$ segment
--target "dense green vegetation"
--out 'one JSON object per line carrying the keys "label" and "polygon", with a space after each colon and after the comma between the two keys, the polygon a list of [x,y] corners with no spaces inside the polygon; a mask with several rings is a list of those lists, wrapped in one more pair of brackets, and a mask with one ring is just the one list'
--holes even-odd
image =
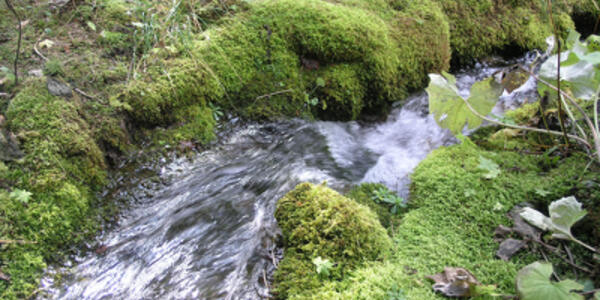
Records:
{"label": "dense green vegetation", "polygon": [[[32,297],[45,264],[61,259],[76,244],[94,235],[100,202],[95,195],[104,185],[112,160],[144,145],[158,147],[187,141],[200,146],[214,139],[214,128],[223,112],[254,119],[301,117],[310,119],[355,120],[371,114],[383,116],[393,102],[428,84],[428,73],[449,71],[451,60],[456,66],[492,55],[545,47],[545,38],[552,33],[543,5],[539,1],[355,0],[328,1],[320,0],[195,1],[85,0],[58,6],[41,1],[13,3],[22,21],[23,37],[19,65],[20,85],[15,85],[12,69],[17,43],[17,22],[4,3],[0,3],[0,112],[7,120],[0,125],[4,133],[13,134],[25,156],[0,163],[0,240],[25,241],[0,245],[0,272],[10,276],[10,281],[0,280],[0,298],[12,299]],[[287,240],[286,258],[280,267],[277,291],[281,297],[355,297],[377,298],[400,289],[410,298],[432,298],[429,286],[421,279],[450,263],[472,268],[482,282],[498,283],[500,290],[511,292],[516,269],[532,259],[526,256],[507,264],[493,259],[493,244],[487,231],[506,220],[503,212],[522,200],[543,201],[531,189],[544,177],[543,189],[556,199],[575,189],[588,196],[586,205],[595,205],[598,194],[577,188],[581,181],[572,179],[575,175],[588,176],[595,166],[580,174],[586,163],[581,155],[562,159],[560,164],[543,156],[520,157],[511,150],[532,147],[523,141],[495,137],[478,140],[486,149],[482,149],[465,140],[462,145],[440,150],[429,157],[415,173],[410,212],[391,213],[390,206],[371,203],[376,186],[360,186],[348,194],[362,206],[323,187],[300,186],[297,191],[308,189],[315,195],[289,194],[314,199],[320,206],[337,204],[349,210],[344,214],[332,214],[332,219],[352,223],[342,227],[342,236],[367,230],[373,236],[357,236],[359,245],[352,253],[339,254],[336,242],[312,233],[311,240]],[[574,25],[568,14],[592,15],[597,8],[583,0],[563,1],[554,8],[561,37]],[[494,181],[481,179],[475,165],[482,154],[502,166],[502,174]],[[293,219],[303,217],[302,212],[284,208],[284,200],[277,215],[285,234],[301,228]],[[74,88],[72,98],[53,96],[47,91],[47,78]],[[326,280],[312,268],[318,256],[336,263]],[[439,211],[452,210],[456,215],[442,216]],[[474,201],[465,202],[464,193],[469,192]],[[500,203],[503,210],[489,210]],[[590,217],[598,219],[597,209]]]}
{"label": "dense green vegetation", "polygon": [[[478,146],[465,137],[459,145],[438,149],[419,165],[412,177],[410,210],[401,217],[400,225],[392,232],[393,247],[392,254],[382,262],[372,262],[354,269],[340,280],[321,280],[318,286],[315,281],[303,290],[298,291],[297,287],[306,286],[298,278],[317,278],[315,267],[307,263],[295,270],[298,277],[291,275],[284,277],[281,287],[289,289],[283,293],[291,299],[385,299],[392,294],[401,294],[407,299],[427,299],[442,298],[432,291],[430,283],[423,277],[442,271],[445,266],[460,266],[471,270],[480,281],[486,284],[496,284],[500,293],[514,293],[515,275],[520,268],[538,258],[525,252],[509,262],[502,261],[494,256],[499,244],[494,241],[494,229],[501,224],[510,225],[506,214],[516,204],[527,202],[546,206],[548,199],[557,199],[576,190],[587,203],[588,207],[595,207],[598,200],[597,191],[581,186],[580,176],[592,180],[600,179],[597,167],[584,173],[580,172],[589,163],[585,156],[579,155],[564,159],[548,168],[543,155],[523,155],[516,152]],[[490,159],[500,166],[500,174],[493,180],[485,179],[485,171],[479,168],[481,156]],[[282,264],[292,263],[293,256],[285,256]],[[538,194],[539,189],[547,192],[543,198]],[[585,232],[585,227],[579,227],[580,232]],[[588,222],[586,226],[597,226]],[[287,228],[282,227],[285,236]],[[588,236],[592,241],[596,238]]]}

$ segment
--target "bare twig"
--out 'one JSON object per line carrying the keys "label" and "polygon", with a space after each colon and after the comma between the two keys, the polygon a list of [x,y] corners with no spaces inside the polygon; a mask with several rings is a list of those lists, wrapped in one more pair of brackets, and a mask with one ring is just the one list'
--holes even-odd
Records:
{"label": "bare twig", "polygon": [[589,274],[593,274],[594,272],[584,267],[578,265],[573,262],[567,258],[559,254],[561,250],[557,248],[547,244],[540,240],[533,240],[531,241],[535,242],[551,251],[558,257],[573,267],[581,271]]}
{"label": "bare twig", "polygon": [[[475,110],[467,100],[463,98],[463,100],[471,111],[474,114],[480,118],[494,124],[510,128],[523,130],[536,132],[545,133],[553,135],[561,136],[564,134],[561,132],[555,131],[525,126],[513,125],[504,123],[484,116]],[[568,138],[575,140],[583,144],[589,148],[592,146],[585,140],[577,136],[567,134]]]}
{"label": "bare twig", "polygon": [[18,43],[16,52],[15,57],[14,65],[15,85],[18,85],[18,63],[22,37],[22,25],[20,17],[14,8],[10,0],[5,0],[5,4],[9,9],[15,16],[17,18],[18,24],[19,33],[18,38]]}
{"label": "bare twig", "polygon": [[[563,91],[559,91],[564,98],[568,99],[571,104],[576,107],[579,112],[584,116],[584,119],[590,129],[592,133],[592,136],[594,140],[594,146],[599,162],[600,160],[600,132],[596,129],[597,121],[595,125],[589,117],[585,112],[581,106],[577,104],[577,102],[568,94]],[[530,70],[520,65],[520,68],[529,73],[533,78],[542,83],[553,89],[558,91],[558,88],[550,83],[541,78],[536,75]],[[592,148],[589,143],[585,143],[591,148]],[[595,115],[597,119],[597,112],[596,110]],[[595,104],[597,104],[597,100],[596,98]]]}
{"label": "bare twig", "polygon": [[561,84],[560,73],[561,69],[560,65],[561,61],[561,44],[553,17],[552,4],[552,0],[547,0],[547,6],[549,17],[553,31],[558,53],[557,54],[557,80],[558,112],[561,128],[567,148],[569,144],[564,119],[564,113],[562,108],[561,95]]}
{"label": "bare twig", "polygon": [[[539,248],[539,250],[541,254],[546,262],[550,262],[548,258],[543,249],[544,248]],[[558,276],[556,272],[553,271],[552,274],[555,278],[557,281],[561,281],[560,277]]]}
{"label": "bare twig", "polygon": [[74,87],[73,86],[73,90],[84,97],[91,100],[95,99],[94,97],[87,94],[78,88]]}
{"label": "bare twig", "polygon": [[[572,253],[571,252],[567,245],[563,243],[563,246],[564,248],[571,265],[573,265],[575,264]],[[579,275],[577,271],[577,268],[574,268],[574,273],[576,277],[576,279],[579,279]]]}
{"label": "bare twig", "polygon": [[264,95],[256,97],[255,101],[265,98],[271,97],[277,95],[286,93],[293,92],[293,89],[285,89],[287,90],[283,90],[279,91]]}
{"label": "bare twig", "polygon": [[18,240],[0,240],[0,244],[35,244],[38,243],[34,241]]}
{"label": "bare twig", "polygon": [[34,43],[33,48],[34,51],[42,60],[47,61],[48,61],[48,57],[47,59],[39,50],[38,52],[37,46],[43,35]]}

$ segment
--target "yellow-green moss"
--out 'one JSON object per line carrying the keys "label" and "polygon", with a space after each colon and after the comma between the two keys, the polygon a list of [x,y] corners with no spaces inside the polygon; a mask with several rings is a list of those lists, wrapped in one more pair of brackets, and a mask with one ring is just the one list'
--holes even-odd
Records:
{"label": "yellow-green moss", "polygon": [[43,79],[26,82],[24,88],[11,102],[6,113],[8,128],[17,135],[26,156],[22,159],[8,164],[6,169],[1,172],[2,179],[12,185],[12,189],[21,189],[32,193],[29,201],[23,203],[8,195],[7,191],[0,191],[0,218],[6,226],[0,227],[0,238],[32,241],[36,244],[21,245],[13,244],[0,251],[0,262],[3,272],[12,277],[10,283],[0,282],[0,295],[3,299],[26,298],[36,286],[45,261],[60,256],[61,251],[77,242],[81,242],[85,236],[93,231],[95,223],[90,217],[91,211],[90,207],[94,198],[93,192],[105,183],[105,166],[103,154],[94,141],[91,129],[78,112],[77,99],[67,100],[48,94]]}
{"label": "yellow-green moss", "polygon": [[[451,35],[451,44],[453,51],[453,57],[459,64],[482,58],[512,47],[523,49],[546,49],[545,39],[553,33],[548,16],[542,1],[531,0],[513,1],[473,0],[460,1],[446,0],[434,0],[443,6],[444,12],[448,17]],[[554,18],[560,32],[566,36],[567,29],[573,28],[573,23],[567,13],[568,7],[556,9]]]}
{"label": "yellow-green moss", "polygon": [[[198,36],[190,56],[164,63],[158,59],[154,61],[155,67],[140,80],[133,82],[118,99],[131,105],[131,114],[137,121],[152,125],[173,123],[172,111],[193,104],[215,102],[227,109],[252,118],[270,118],[311,114],[306,100],[317,96],[321,101],[317,111],[319,116],[330,119],[356,119],[365,107],[374,109],[387,106],[388,102],[401,99],[414,89],[425,86],[427,72],[436,72],[447,69],[450,55],[448,26],[438,5],[429,1],[413,1],[401,10],[395,10],[383,1],[342,1],[335,3],[320,0],[282,1],[263,0],[250,3],[247,11],[238,14],[220,27],[209,30]],[[325,81],[326,85],[315,90],[315,80],[321,76]]]}
{"label": "yellow-green moss", "polygon": [[357,202],[370,208],[374,212],[376,213],[382,226],[391,230],[391,229],[399,224],[399,218],[391,213],[389,207],[375,202],[374,198],[377,190],[388,190],[385,186],[381,184],[369,183],[363,183],[352,188],[345,196],[356,201]]}
{"label": "yellow-green moss", "polygon": [[[394,231],[394,254],[382,262],[371,262],[354,270],[341,281],[327,281],[309,290],[301,290],[288,299],[388,299],[390,293],[399,291],[406,299],[445,299],[433,293],[431,283],[423,277],[440,272],[447,266],[466,267],[484,284],[496,284],[500,293],[514,293],[514,279],[518,269],[537,258],[524,252],[507,263],[494,257],[499,244],[493,240],[493,230],[500,224],[509,225],[510,221],[505,215],[514,205],[522,202],[539,203],[564,196],[578,184],[576,173],[587,163],[583,157],[573,157],[565,160],[546,173],[541,173],[543,156],[524,156],[514,152],[486,151],[466,139],[459,145],[435,150],[417,167],[412,177],[410,209],[403,217],[401,223]],[[499,177],[489,181],[482,176],[484,171],[478,169],[481,155],[498,163],[501,169]],[[549,195],[543,198],[536,192],[537,188],[548,191]]]}
{"label": "yellow-green moss", "polygon": [[[283,235],[285,250],[284,258],[280,267],[275,274],[276,286],[275,290],[282,299],[316,287],[326,280],[341,280],[348,271],[369,261],[381,260],[388,254],[391,247],[391,242],[385,230],[379,222],[376,215],[367,207],[359,204],[322,185],[314,185],[305,183],[298,186],[278,201],[275,216],[282,231]],[[332,269],[330,277],[319,280],[311,260],[317,257],[327,259],[336,264]]]}

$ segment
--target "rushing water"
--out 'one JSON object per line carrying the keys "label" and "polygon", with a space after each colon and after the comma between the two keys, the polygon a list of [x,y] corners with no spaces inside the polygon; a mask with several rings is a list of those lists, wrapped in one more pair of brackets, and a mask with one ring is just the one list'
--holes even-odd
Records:
{"label": "rushing water", "polygon": [[[356,122],[309,122],[298,120],[277,123],[236,126],[218,145],[190,159],[179,159],[150,171],[158,176],[143,176],[132,171],[129,175],[143,178],[121,188],[118,183],[108,192],[127,198],[128,206],[115,227],[99,237],[100,250],[76,259],[66,267],[51,269],[42,284],[46,292],[43,297],[57,299],[260,299],[269,294],[268,283],[273,271],[273,260],[282,255],[275,245],[278,229],[273,216],[277,200],[297,184],[304,181],[319,183],[325,181],[332,188],[342,191],[359,182],[382,182],[404,197],[408,196],[409,175],[417,164],[432,150],[442,145],[454,143],[454,139],[447,131],[439,128],[427,111],[427,95],[421,92],[409,98],[403,107],[394,109],[385,123],[364,125]],[[474,81],[491,75],[500,69],[481,65],[457,74],[459,88],[465,96]],[[495,110],[498,114],[530,97],[536,84],[531,80],[510,95],[504,95]],[[63,274],[61,281],[53,279],[56,272]]]}

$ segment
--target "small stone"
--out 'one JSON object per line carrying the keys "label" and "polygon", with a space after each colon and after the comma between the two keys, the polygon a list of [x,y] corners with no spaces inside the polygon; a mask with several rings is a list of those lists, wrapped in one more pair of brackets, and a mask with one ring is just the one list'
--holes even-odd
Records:
{"label": "small stone", "polygon": [[526,246],[527,243],[525,241],[512,239],[506,239],[501,243],[496,255],[503,260],[507,261],[519,251]]}
{"label": "small stone", "polygon": [[43,71],[40,69],[35,69],[28,71],[28,75],[34,77],[42,77],[43,75]]}
{"label": "small stone", "polygon": [[69,98],[73,97],[72,96],[72,91],[68,84],[65,83],[57,79],[48,76],[47,81],[47,88],[51,95]]}

